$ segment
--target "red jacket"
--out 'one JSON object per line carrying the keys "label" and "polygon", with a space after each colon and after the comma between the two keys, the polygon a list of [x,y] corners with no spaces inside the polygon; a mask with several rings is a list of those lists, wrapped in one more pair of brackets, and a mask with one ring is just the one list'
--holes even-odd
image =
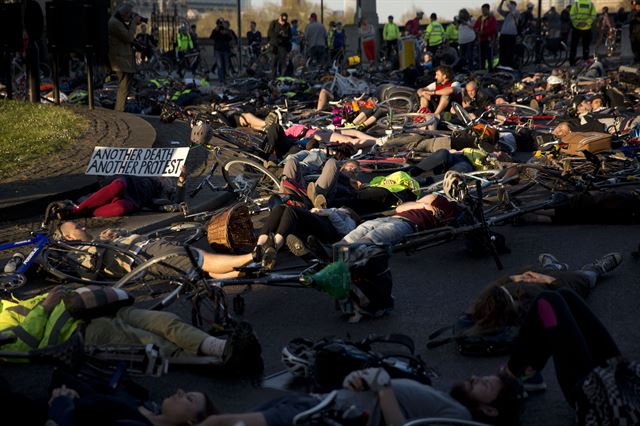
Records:
{"label": "red jacket", "polygon": [[482,16],[475,21],[474,25],[474,29],[478,35],[479,42],[484,42],[493,40],[497,33],[497,22],[494,16],[492,15],[486,17]]}
{"label": "red jacket", "polygon": [[405,31],[410,35],[414,36],[418,36],[420,32],[420,19],[417,17],[408,21],[405,25]]}

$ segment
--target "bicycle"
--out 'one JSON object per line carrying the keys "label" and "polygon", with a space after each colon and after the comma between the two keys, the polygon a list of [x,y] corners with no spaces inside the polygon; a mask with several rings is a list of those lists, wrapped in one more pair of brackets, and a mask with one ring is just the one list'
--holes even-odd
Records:
{"label": "bicycle", "polygon": [[[208,143],[202,146],[214,155],[214,161],[199,184],[188,194],[192,198],[206,186],[214,192],[226,190],[236,194],[239,201],[258,206],[272,195],[279,192],[280,181],[268,168],[272,163],[267,162],[260,156],[249,151],[257,152],[256,145],[248,145],[257,141],[248,135],[233,129],[216,129],[213,134],[227,144],[215,145]],[[215,174],[220,168],[222,175],[227,184],[224,188],[214,184]],[[247,145],[241,146],[246,141]]]}
{"label": "bicycle", "polygon": [[95,241],[91,242],[54,240],[50,238],[49,222],[53,212],[53,205],[49,205],[46,210],[44,219],[38,230],[32,233],[30,238],[14,242],[0,244],[0,252],[19,249],[26,246],[34,246],[21,264],[12,273],[4,272],[0,273],[0,291],[10,292],[24,285],[27,281],[26,274],[33,265],[37,264],[44,270],[58,280],[85,284],[104,285],[111,285],[122,276],[103,268],[103,255],[108,251],[111,257],[118,262],[134,267],[139,264],[144,263],[144,259],[134,253],[104,241]]}

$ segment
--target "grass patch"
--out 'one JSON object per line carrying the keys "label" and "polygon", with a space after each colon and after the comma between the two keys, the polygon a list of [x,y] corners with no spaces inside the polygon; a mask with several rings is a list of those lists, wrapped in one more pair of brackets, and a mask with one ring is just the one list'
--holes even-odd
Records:
{"label": "grass patch", "polygon": [[0,179],[7,178],[17,171],[38,163],[44,163],[50,160],[46,157],[58,151],[70,142],[78,138],[87,127],[88,123],[85,119],[67,109],[56,106],[5,100],[0,100],[0,156],[3,160],[0,164]]}

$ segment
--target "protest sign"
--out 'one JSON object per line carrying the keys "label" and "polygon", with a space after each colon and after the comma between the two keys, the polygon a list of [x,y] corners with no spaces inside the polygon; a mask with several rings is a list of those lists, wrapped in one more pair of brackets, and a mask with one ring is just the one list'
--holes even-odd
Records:
{"label": "protest sign", "polygon": [[115,147],[95,147],[86,171],[87,175],[104,175],[108,176],[115,175],[156,176],[178,177],[189,153],[189,148],[185,147],[175,148],[137,148]]}

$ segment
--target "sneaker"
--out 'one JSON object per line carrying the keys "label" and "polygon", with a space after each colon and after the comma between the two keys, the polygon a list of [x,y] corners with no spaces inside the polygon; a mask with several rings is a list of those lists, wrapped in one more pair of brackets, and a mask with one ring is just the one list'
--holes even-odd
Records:
{"label": "sneaker", "polygon": [[269,271],[275,269],[277,253],[274,247],[265,247],[261,260],[261,264],[264,269]]}
{"label": "sneaker", "polygon": [[610,272],[617,268],[622,262],[623,258],[622,254],[617,252],[612,252],[614,253],[609,253],[595,260],[590,264],[584,266],[580,269],[592,270],[600,275],[602,275]]}
{"label": "sneaker", "polygon": [[328,204],[325,196],[321,194],[318,194],[313,200],[313,204],[315,208],[322,209],[326,209]]}
{"label": "sneaker", "polygon": [[553,255],[549,253],[543,253],[538,256],[538,261],[540,265],[543,269],[559,271],[564,271],[568,270],[568,264],[564,263],[560,263],[557,258]]}
{"label": "sneaker", "polygon": [[292,234],[289,234],[286,239],[286,244],[289,249],[291,253],[298,257],[305,257],[311,253],[302,240],[298,237]]}
{"label": "sneaker", "polygon": [[540,392],[546,390],[547,386],[541,373],[537,372],[531,376],[521,378],[522,381],[523,389],[528,392]]}
{"label": "sneaker", "polygon": [[253,330],[252,326],[247,322],[239,322],[234,328],[229,338],[224,350],[223,357],[224,365],[235,372],[252,375],[261,373],[264,367],[261,354],[262,350],[258,339]]}

